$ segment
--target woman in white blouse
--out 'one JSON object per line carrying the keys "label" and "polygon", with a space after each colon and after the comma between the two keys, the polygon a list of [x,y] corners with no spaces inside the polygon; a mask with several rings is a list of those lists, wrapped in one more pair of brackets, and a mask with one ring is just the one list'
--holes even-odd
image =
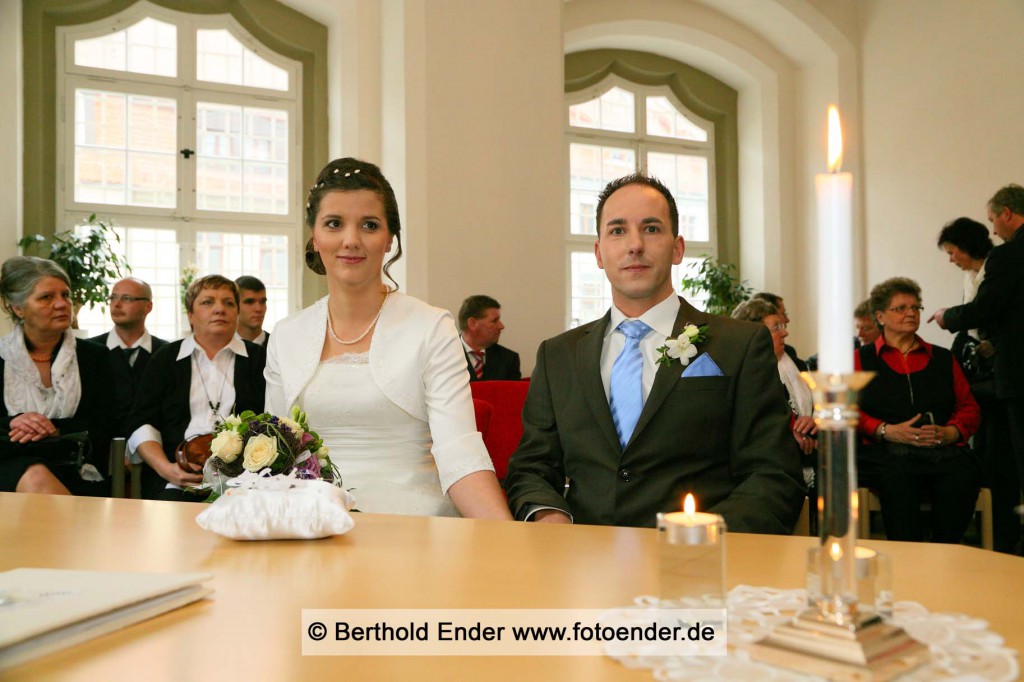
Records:
{"label": "woman in white blouse", "polygon": [[[327,278],[329,296],[277,324],[270,337],[266,370],[268,411],[286,415],[296,403],[307,413],[310,426],[323,437],[359,510],[369,512],[510,519],[509,511],[476,425],[463,352],[451,315],[385,285],[382,276],[401,255],[400,220],[393,190],[376,165],[350,158],[332,161],[321,171],[307,198],[306,223],[313,233],[306,247],[306,265]],[[394,255],[384,264],[385,255],[394,248]]]}

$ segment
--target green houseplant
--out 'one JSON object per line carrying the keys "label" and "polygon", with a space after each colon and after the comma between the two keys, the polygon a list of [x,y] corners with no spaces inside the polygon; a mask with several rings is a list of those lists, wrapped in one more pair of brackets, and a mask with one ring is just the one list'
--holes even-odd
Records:
{"label": "green houseplant", "polygon": [[130,272],[131,268],[125,258],[115,251],[113,245],[119,243],[120,239],[111,222],[98,219],[93,213],[81,225],[90,228],[86,231],[66,230],[49,237],[37,234],[28,235],[19,240],[18,245],[26,252],[33,251],[35,255],[50,259],[62,267],[68,275],[71,285],[71,295],[74,306],[74,317],[73,328],[78,329],[77,313],[86,303],[91,308],[97,304],[104,305],[107,301],[110,283]]}
{"label": "green houseplant", "polygon": [[722,315],[729,315],[738,304],[750,298],[753,289],[744,281],[740,281],[734,265],[726,263],[721,263],[710,257],[706,257],[698,264],[690,268],[682,281],[683,291],[696,295],[707,294],[707,312]]}

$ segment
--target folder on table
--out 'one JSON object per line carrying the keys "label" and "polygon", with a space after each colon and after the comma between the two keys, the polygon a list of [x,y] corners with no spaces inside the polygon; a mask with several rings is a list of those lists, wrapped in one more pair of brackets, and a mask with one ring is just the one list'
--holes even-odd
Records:
{"label": "folder on table", "polygon": [[201,584],[213,576],[205,573],[123,573],[31,568],[21,568],[0,573],[0,672],[33,659],[123,628],[201,599],[213,592]]}

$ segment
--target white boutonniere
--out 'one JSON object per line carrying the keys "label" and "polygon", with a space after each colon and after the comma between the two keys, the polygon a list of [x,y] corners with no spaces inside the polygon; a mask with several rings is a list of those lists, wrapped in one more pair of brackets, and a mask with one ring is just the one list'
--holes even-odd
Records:
{"label": "white boutonniere", "polygon": [[687,324],[676,338],[667,338],[664,345],[656,349],[660,354],[657,364],[670,364],[677,359],[685,367],[698,353],[697,344],[704,342],[708,336],[708,325],[697,326],[693,324]]}

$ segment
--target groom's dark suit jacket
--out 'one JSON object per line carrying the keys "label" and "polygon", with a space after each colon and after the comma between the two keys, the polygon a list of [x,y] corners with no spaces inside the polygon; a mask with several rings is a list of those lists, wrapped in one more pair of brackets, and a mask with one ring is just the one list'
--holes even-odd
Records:
{"label": "groom's dark suit jacket", "polygon": [[[506,486],[512,512],[521,520],[532,503],[570,512],[576,523],[633,526],[654,526],[657,512],[679,511],[684,493],[693,492],[700,510],[724,515],[729,530],[743,532],[790,533],[805,499],[798,450],[789,429],[790,413],[768,330],[765,326],[702,313],[681,299],[681,308],[673,329],[674,338],[686,324],[709,325],[707,340],[698,344],[698,353],[708,353],[725,375],[681,378],[684,367],[678,362],[660,366],[631,440],[623,451],[616,434],[600,372],[601,346],[611,315],[541,343],[523,415],[524,435],[509,464]],[[571,482],[567,495],[562,497],[567,477]]]}

